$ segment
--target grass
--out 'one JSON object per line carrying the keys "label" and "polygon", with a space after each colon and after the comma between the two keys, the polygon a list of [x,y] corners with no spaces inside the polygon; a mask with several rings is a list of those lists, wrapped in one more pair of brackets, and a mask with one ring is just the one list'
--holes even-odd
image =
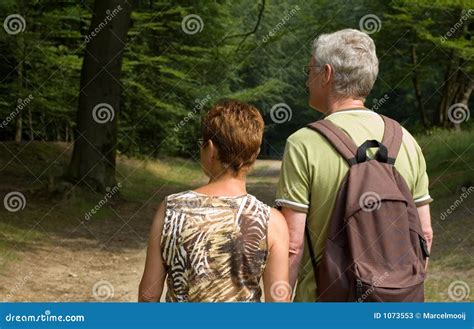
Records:
{"label": "grass", "polygon": [[162,189],[167,190],[171,188],[176,190],[188,188],[202,182],[203,176],[200,169],[200,166],[193,161],[177,158],[166,158],[162,160],[154,160],[148,159],[142,160],[123,158],[119,158],[118,171],[118,176],[123,178],[127,183],[122,191],[123,197],[129,201],[133,201],[138,202],[146,200],[157,193],[157,189]]}
{"label": "grass", "polygon": [[[13,225],[10,225],[6,223],[0,222],[0,253],[5,256],[6,261],[10,261],[18,259],[16,253],[8,252],[11,247],[15,246],[16,249],[20,249],[25,250],[28,246],[28,241],[35,239],[41,238],[43,234],[35,230],[31,230],[23,229]],[[0,271],[4,269],[4,267],[0,267]]]}
{"label": "grass", "polygon": [[[469,194],[465,199],[462,195],[470,186],[474,186],[474,129],[457,132],[442,130],[435,130],[423,135],[417,136],[418,141],[423,150],[427,164],[430,181],[430,193],[435,200],[431,205],[432,224],[434,232],[434,240],[425,290],[427,300],[438,301],[451,301],[448,291],[450,284],[458,280],[465,282],[469,287],[474,288],[474,272],[473,268],[474,240],[472,236],[472,224],[474,217],[474,193]],[[447,209],[451,209],[455,207],[451,214],[443,215]],[[466,300],[473,300],[471,295]]]}
{"label": "grass", "polygon": [[462,187],[474,186],[474,127],[470,130],[455,132],[437,129],[429,132],[429,134],[418,136],[418,141],[423,150],[428,168],[428,172],[430,177],[430,187],[434,197],[443,197],[451,195],[454,192],[461,192]]}

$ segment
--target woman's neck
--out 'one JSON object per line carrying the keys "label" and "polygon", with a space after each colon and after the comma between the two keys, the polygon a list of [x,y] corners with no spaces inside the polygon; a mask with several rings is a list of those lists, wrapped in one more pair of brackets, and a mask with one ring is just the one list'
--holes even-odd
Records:
{"label": "woman's neck", "polygon": [[240,173],[236,176],[232,173],[225,173],[215,177],[211,177],[208,184],[196,190],[206,193],[204,194],[214,195],[237,196],[247,194],[246,185],[246,175]]}

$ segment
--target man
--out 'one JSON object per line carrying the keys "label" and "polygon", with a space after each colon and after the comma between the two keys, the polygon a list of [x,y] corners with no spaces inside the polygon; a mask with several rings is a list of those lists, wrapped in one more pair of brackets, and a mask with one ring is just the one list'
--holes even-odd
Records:
{"label": "man", "polygon": [[[316,260],[320,261],[325,245],[329,221],[340,185],[349,168],[347,163],[325,138],[311,129],[306,127],[297,131],[288,138],[284,153],[276,200],[276,204],[280,206],[287,222],[290,235],[290,284],[294,287],[297,280],[295,301],[316,301],[316,284],[307,245],[304,239],[304,228],[308,226]],[[364,107],[364,101],[371,91],[378,73],[378,61],[373,40],[367,34],[351,29],[346,29],[330,34],[323,34],[314,41],[306,85],[309,90],[309,105],[325,115],[325,120],[329,120],[341,129],[358,145],[368,140],[382,140],[384,125],[382,118],[374,112]],[[402,143],[395,165],[396,168],[404,178],[411,192],[418,211],[424,236],[430,250],[433,235],[429,208],[429,204],[432,200],[429,194],[425,160],[419,146],[411,135],[404,128]],[[373,156],[374,152],[368,152]]]}

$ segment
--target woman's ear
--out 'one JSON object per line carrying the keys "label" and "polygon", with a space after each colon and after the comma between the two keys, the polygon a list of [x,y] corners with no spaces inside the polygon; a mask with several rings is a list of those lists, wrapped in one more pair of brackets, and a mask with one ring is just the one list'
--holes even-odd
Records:
{"label": "woman's ear", "polygon": [[212,140],[209,140],[207,145],[209,153],[210,159],[210,160],[214,161],[218,159],[218,150],[216,146],[215,145]]}

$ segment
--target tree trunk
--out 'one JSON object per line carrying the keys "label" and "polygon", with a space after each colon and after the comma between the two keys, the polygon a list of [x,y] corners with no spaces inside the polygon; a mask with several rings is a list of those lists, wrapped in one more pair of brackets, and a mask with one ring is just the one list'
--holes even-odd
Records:
{"label": "tree trunk", "polygon": [[[71,162],[66,176],[75,183],[85,183],[97,191],[102,192],[108,187],[112,187],[115,183],[115,163],[117,132],[117,120],[121,89],[120,80],[122,60],[132,9],[126,0],[95,0],[94,5],[94,12],[88,37],[81,74],[79,99],[78,104],[76,136]],[[106,12],[115,13],[110,20],[105,19],[110,16]]]}
{"label": "tree trunk", "polygon": [[460,130],[460,124],[469,117],[468,102],[474,86],[473,82],[463,70],[464,59],[457,59],[450,64],[446,72],[443,93],[438,109],[440,121],[440,125],[446,128],[450,128],[454,127],[456,130]]}
{"label": "tree trunk", "polygon": [[72,142],[75,140],[74,135],[75,137],[74,132],[74,131],[73,127],[71,127],[70,131],[70,135],[69,139],[70,137],[69,141]]}
{"label": "tree trunk", "polygon": [[[19,36],[19,45],[21,52],[22,57],[18,72],[19,88],[18,99],[20,104],[22,102],[22,98],[24,95],[25,88],[26,72],[26,68],[25,64],[26,58],[26,48],[25,43],[24,36]],[[23,122],[23,112],[24,108],[19,110],[16,118],[15,133],[15,142],[22,142]]]}
{"label": "tree trunk", "polygon": [[449,106],[453,103],[456,87],[455,85],[457,68],[458,58],[453,58],[455,53],[451,52],[450,57],[453,59],[449,61],[448,66],[445,73],[444,82],[444,86],[442,94],[442,97],[438,106],[438,124],[441,126],[447,127],[449,119],[448,120],[447,114]]}
{"label": "tree trunk", "polygon": [[16,118],[15,133],[15,142],[21,142],[22,140],[22,113],[20,110]]}
{"label": "tree trunk", "polygon": [[416,49],[414,45],[412,47],[411,57],[413,69],[412,74],[412,80],[418,105],[418,108],[423,126],[426,128],[430,127],[429,126],[426,113],[424,107],[422,100],[421,92],[419,86],[417,73],[416,69],[417,63],[417,58]]}
{"label": "tree trunk", "polygon": [[33,141],[34,139],[33,119],[32,116],[31,105],[28,105],[28,117],[29,133],[30,141]]}
{"label": "tree trunk", "polygon": [[457,114],[459,115],[458,119],[462,122],[454,121],[454,126],[455,130],[461,130],[461,123],[467,120],[469,116],[469,112],[468,105],[469,99],[474,88],[474,80],[470,80],[466,75],[462,75],[462,84],[461,82],[457,95],[456,93],[455,103],[464,105],[464,108],[459,107],[461,112]]}

